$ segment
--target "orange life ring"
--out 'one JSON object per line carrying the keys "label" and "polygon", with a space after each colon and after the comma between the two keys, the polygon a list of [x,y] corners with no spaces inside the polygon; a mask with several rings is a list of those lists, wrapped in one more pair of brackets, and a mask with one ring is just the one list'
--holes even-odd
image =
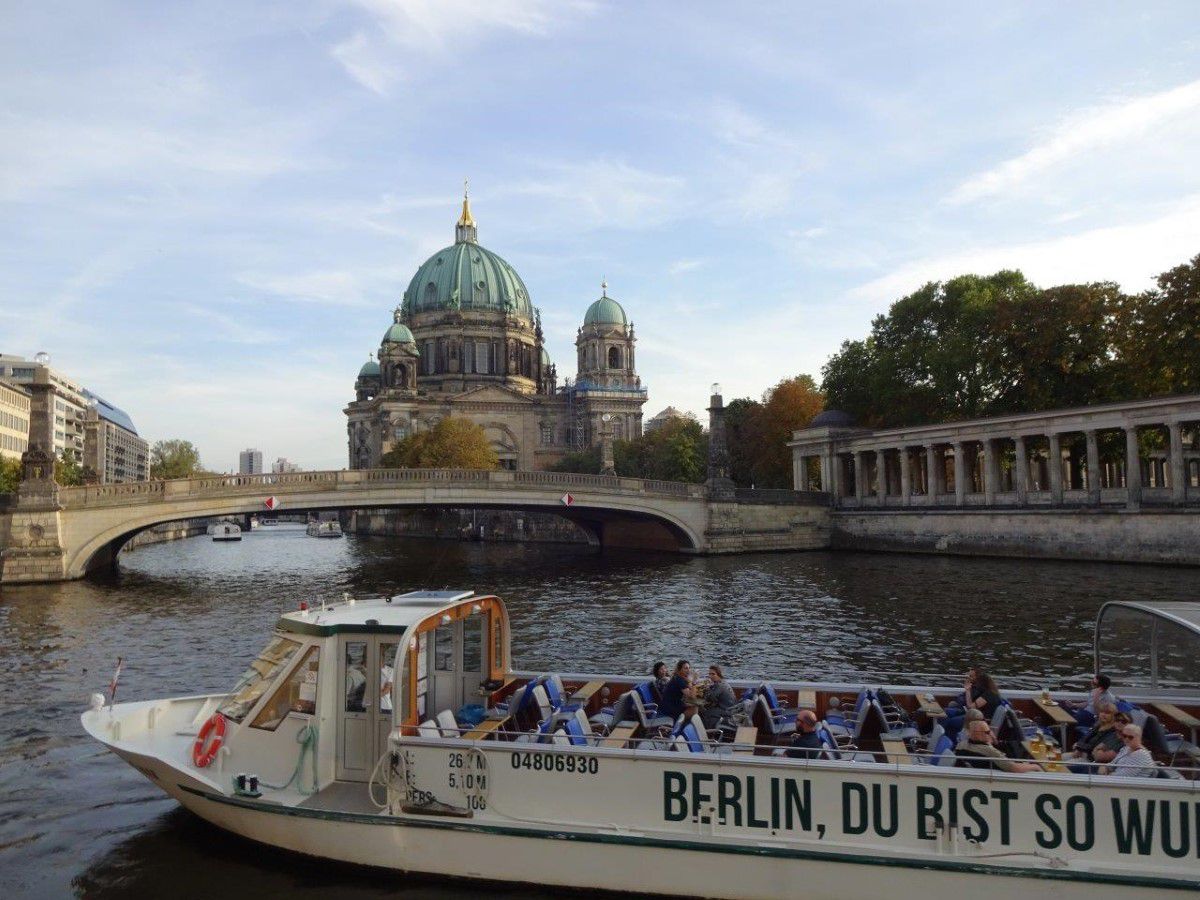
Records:
{"label": "orange life ring", "polygon": [[221,713],[214,713],[205,723],[198,734],[194,743],[192,755],[194,764],[199,768],[204,768],[211,764],[222,745],[226,731],[226,719]]}

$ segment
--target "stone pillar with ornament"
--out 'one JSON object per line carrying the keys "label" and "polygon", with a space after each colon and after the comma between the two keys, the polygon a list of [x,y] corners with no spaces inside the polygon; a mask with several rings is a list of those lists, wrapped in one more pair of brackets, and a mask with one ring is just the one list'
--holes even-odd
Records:
{"label": "stone pillar with ornament", "polygon": [[18,488],[16,504],[9,511],[8,538],[0,557],[0,584],[61,580],[65,577],[64,558],[60,540],[60,513],[59,488],[54,477],[54,412],[56,391],[45,366],[38,366],[34,379],[28,386],[31,395],[29,445],[22,457],[22,480]]}
{"label": "stone pillar with ornament", "polygon": [[720,384],[712,384],[709,411],[709,441],[706,485],[711,499],[733,499],[736,487],[730,476],[730,460],[728,451],[723,402]]}
{"label": "stone pillar with ornament", "polygon": [[616,475],[613,447],[612,426],[612,415],[606,413],[601,416],[601,475]]}

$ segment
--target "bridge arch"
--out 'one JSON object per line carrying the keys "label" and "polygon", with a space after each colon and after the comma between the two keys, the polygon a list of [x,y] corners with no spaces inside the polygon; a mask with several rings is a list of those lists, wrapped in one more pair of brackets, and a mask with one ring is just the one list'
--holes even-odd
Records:
{"label": "bridge arch", "polygon": [[62,536],[65,578],[75,578],[115,561],[122,546],[138,533],[157,524],[191,518],[238,516],[263,512],[265,496],[275,496],[283,512],[400,508],[494,508],[554,513],[579,524],[602,546],[694,553],[703,552],[708,499],[702,486],[604,476],[524,472],[475,472],[459,470],[358,470],[338,472],[214,478],[129,485],[124,493],[119,485],[65,489]]}

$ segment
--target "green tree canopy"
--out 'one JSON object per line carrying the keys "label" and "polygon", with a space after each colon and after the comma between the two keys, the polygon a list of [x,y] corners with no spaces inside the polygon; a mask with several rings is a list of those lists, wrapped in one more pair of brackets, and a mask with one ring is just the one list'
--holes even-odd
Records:
{"label": "green tree canopy", "polygon": [[68,449],[64,449],[54,463],[54,479],[61,486],[76,486],[84,483],[84,470],[75,451]]}
{"label": "green tree canopy", "polygon": [[192,477],[203,472],[199,452],[190,441],[179,439],[159,440],[150,449],[150,478],[155,479],[171,479]]}
{"label": "green tree canopy", "polygon": [[21,479],[22,470],[20,460],[6,457],[0,457],[0,494],[16,493]]}
{"label": "green tree canopy", "polygon": [[1159,275],[1156,289],[1130,297],[1108,282],[1038,288],[1017,271],[1002,271],[990,276],[964,275],[943,283],[930,283],[892,304],[887,314],[876,316],[865,339],[844,342],[822,370],[827,407],[845,410],[867,427],[909,425],[1131,399],[1161,394],[1200,391],[1200,258]]}
{"label": "green tree canopy", "polygon": [[494,469],[498,467],[498,459],[482,427],[467,419],[459,417],[447,417],[442,419],[431,429],[409,435],[382,457],[381,465],[385,467],[477,469]]}
{"label": "green tree canopy", "polygon": [[[698,483],[705,480],[707,468],[707,434],[694,417],[680,417],[667,420],[662,426],[635,439],[614,441],[613,449],[615,470],[619,476]],[[559,471],[597,474],[601,467],[600,447],[592,447],[581,451],[568,453],[554,465],[550,467],[552,471]]]}
{"label": "green tree canopy", "polygon": [[726,428],[731,464],[731,477],[740,487],[789,488],[793,485],[791,451],[786,445],[794,430],[805,427],[824,406],[824,398],[811,375],[803,374],[781,381],[763,393],[761,402],[743,398],[732,401],[726,408]]}

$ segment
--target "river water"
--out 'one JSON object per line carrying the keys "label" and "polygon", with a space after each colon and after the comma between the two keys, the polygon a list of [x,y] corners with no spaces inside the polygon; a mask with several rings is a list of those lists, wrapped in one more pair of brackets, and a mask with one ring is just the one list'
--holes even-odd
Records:
{"label": "river water", "polygon": [[[511,610],[515,666],[542,670],[642,672],[656,659],[720,662],[732,677],[827,675],[855,672],[959,672],[976,661],[999,673],[1077,674],[1090,669],[1091,624],[1100,604],[1107,599],[1194,600],[1200,595],[1200,569],[825,552],[712,558],[607,553],[566,545],[479,544],[351,537],[338,541],[308,539],[299,525],[250,532],[239,544],[220,544],[203,537],[144,547],[122,556],[119,572],[82,582],[3,589],[0,604],[0,895],[7,897],[202,897],[237,896],[469,898],[479,894],[472,886],[335,866],[261,848],[210,827],[180,809],[124,763],[85,738],[78,720],[91,692],[104,689],[119,654],[127,659],[118,699],[143,699],[229,688],[283,611],[317,598],[448,587],[472,588],[501,595]],[[530,896],[525,887],[491,892]]]}

